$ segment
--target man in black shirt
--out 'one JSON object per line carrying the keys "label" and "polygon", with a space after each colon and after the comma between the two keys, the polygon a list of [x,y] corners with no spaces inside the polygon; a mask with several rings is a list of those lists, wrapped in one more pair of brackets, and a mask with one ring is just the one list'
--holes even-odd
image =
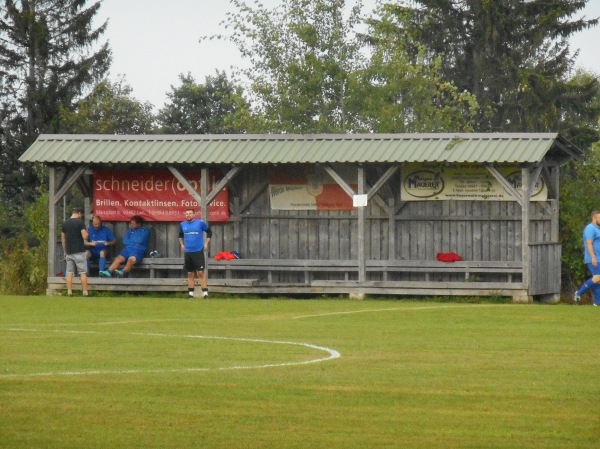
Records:
{"label": "man in black shirt", "polygon": [[72,284],[75,271],[79,274],[80,279],[84,296],[88,296],[87,265],[87,258],[85,242],[88,238],[85,222],[82,220],[83,210],[79,208],[74,208],[71,217],[64,222],[62,226],[61,240],[66,260],[66,280],[68,296],[72,296]]}

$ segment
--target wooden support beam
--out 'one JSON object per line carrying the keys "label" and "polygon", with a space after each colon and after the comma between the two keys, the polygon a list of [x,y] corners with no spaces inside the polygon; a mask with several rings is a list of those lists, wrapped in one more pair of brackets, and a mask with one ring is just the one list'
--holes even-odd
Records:
{"label": "wooden support beam", "polygon": [[[493,165],[487,163],[486,167],[491,174],[522,207],[523,204],[523,199],[521,195],[504,177]],[[524,180],[521,181],[524,182]]]}
{"label": "wooden support beam", "polygon": [[53,201],[56,205],[62,198],[79,179],[85,172],[89,166],[83,165],[78,167],[75,171],[66,178],[57,193],[56,191]]}

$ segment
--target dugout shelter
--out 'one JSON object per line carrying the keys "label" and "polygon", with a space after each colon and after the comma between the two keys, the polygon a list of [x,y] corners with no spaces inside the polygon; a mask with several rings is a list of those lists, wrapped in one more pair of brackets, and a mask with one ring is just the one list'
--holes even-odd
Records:
{"label": "dugout shelter", "polygon": [[[561,251],[559,240],[559,167],[580,155],[581,151],[557,133],[502,133],[486,134],[450,133],[444,134],[244,135],[41,135],[19,159],[25,163],[44,163],[49,169],[49,228],[48,295],[64,290],[62,251],[59,240],[64,200],[77,187],[85,199],[86,217],[99,213],[121,242],[130,215],[143,215],[152,231],[151,251],[156,250],[160,257],[148,257],[125,279],[90,278],[91,290],[186,291],[177,234],[184,208],[192,205],[214,229],[208,266],[210,291],[215,292],[270,294],[347,295],[358,298],[368,295],[424,295],[511,296],[514,302],[557,301],[560,293]],[[241,258],[214,260],[215,255],[235,251]],[[462,260],[448,262],[447,254],[458,256]]]}

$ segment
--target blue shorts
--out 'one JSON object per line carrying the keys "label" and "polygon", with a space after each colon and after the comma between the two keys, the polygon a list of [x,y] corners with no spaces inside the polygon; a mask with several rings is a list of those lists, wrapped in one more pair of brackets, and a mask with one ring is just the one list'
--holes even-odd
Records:
{"label": "blue shorts", "polygon": [[107,259],[109,256],[109,252],[107,247],[99,248],[92,247],[89,251],[92,259],[97,259],[100,257],[100,253],[101,251],[105,251]]}
{"label": "blue shorts", "polygon": [[600,275],[600,261],[595,268],[592,263],[587,263],[586,265],[588,269],[593,276],[598,275]]}
{"label": "blue shorts", "polygon": [[135,264],[139,264],[141,262],[145,255],[145,251],[141,250],[133,249],[129,248],[125,248],[121,251],[120,256],[124,257],[126,261],[131,257],[135,257],[136,261]]}

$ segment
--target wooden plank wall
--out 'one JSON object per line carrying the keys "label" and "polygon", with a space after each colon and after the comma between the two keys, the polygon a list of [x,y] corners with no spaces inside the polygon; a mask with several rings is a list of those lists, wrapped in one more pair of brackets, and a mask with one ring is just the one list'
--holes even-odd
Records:
{"label": "wooden plank wall", "polygon": [[[401,203],[397,196],[399,179],[393,178],[388,189],[381,189],[389,194],[379,202],[371,200],[367,210],[367,234],[365,240],[366,251],[368,259],[432,260],[438,252],[456,252],[466,260],[518,261],[522,258],[521,237],[521,208],[517,202],[467,201],[426,201]],[[234,180],[230,187],[230,200],[233,210],[230,221],[226,223],[211,223],[213,234],[210,257],[221,251],[238,251],[244,258],[265,259],[354,259],[358,258],[357,211],[271,211],[266,183],[267,173],[264,167],[246,167]],[[149,251],[156,250],[164,257],[181,257],[178,239],[178,223],[146,223],[151,230],[152,239]],[[532,243],[552,242],[550,207],[535,202],[532,206],[531,229]],[[128,223],[105,223],[111,225],[120,243]],[[391,213],[382,206],[392,203],[396,210]],[[115,249],[116,254],[121,248],[120,244]]]}
{"label": "wooden plank wall", "polygon": [[[366,252],[369,259],[383,260],[388,259],[424,260],[433,259],[438,252],[454,251],[467,260],[521,260],[521,208],[517,202],[467,201],[424,201],[404,203],[394,215],[394,222],[389,221],[389,213],[377,202],[371,201],[367,210]],[[256,186],[264,185],[265,175],[263,171],[246,169],[236,178],[230,190],[230,202],[240,209],[248,198],[255,197],[242,211],[235,209],[228,223],[211,223],[213,234],[211,253],[236,250],[245,258],[268,259],[357,259],[357,211],[281,211],[271,210],[266,187],[256,196]],[[157,249],[164,257],[179,257],[178,223],[154,223],[145,224],[151,229],[152,241],[149,250]],[[532,206],[531,233],[533,243],[551,242],[551,216],[543,206],[534,202]],[[113,227],[118,239],[122,239],[128,223],[114,223]],[[394,241],[394,248],[390,248],[390,241]]]}

